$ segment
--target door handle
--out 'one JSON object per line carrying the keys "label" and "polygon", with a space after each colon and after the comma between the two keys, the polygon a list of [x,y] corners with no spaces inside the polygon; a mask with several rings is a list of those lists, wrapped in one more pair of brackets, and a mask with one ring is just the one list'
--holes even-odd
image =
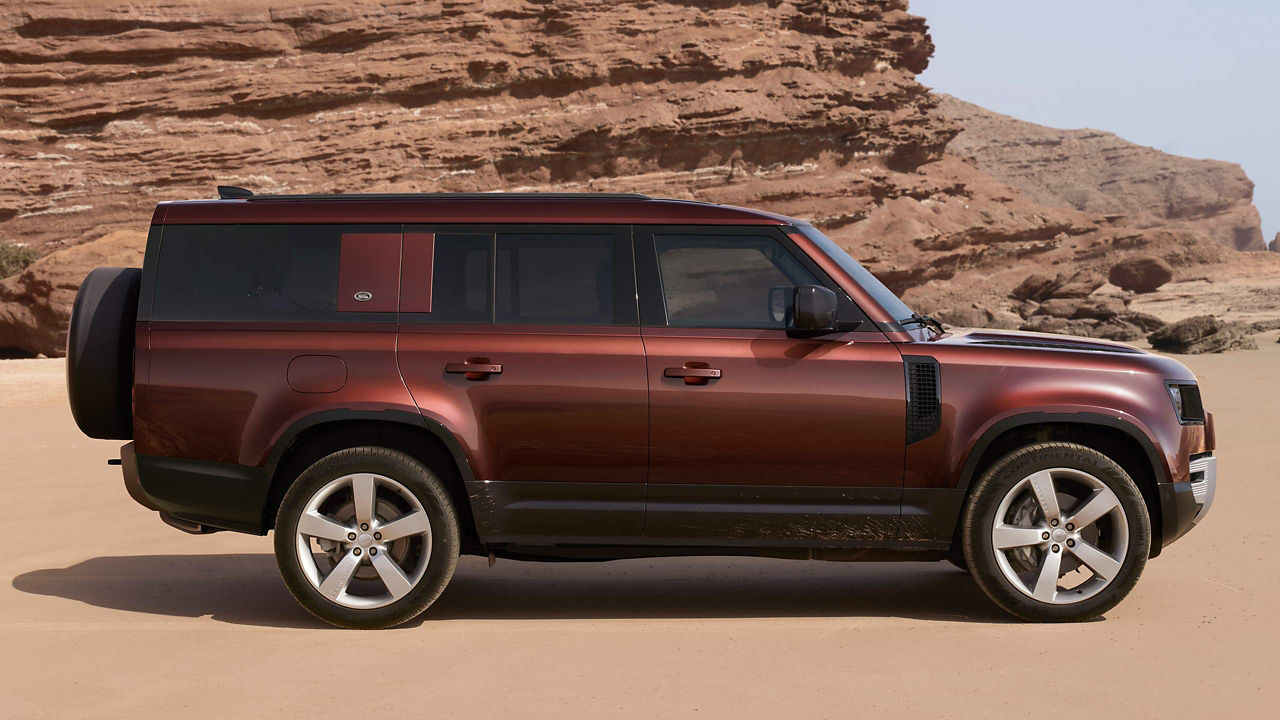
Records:
{"label": "door handle", "polygon": [[664,369],[664,377],[673,378],[683,378],[686,385],[705,385],[712,379],[719,379],[722,375],[722,370],[707,367],[705,363],[686,363],[685,367],[673,367]]}
{"label": "door handle", "polygon": [[445,372],[453,374],[464,374],[465,379],[475,381],[487,379],[491,374],[500,374],[503,369],[502,364],[490,363],[488,358],[469,358],[463,363],[450,363],[445,366]]}

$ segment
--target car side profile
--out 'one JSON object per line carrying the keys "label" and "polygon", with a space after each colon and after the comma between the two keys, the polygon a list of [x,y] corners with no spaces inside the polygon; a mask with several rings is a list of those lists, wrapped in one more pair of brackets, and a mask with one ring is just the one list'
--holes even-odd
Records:
{"label": "car side profile", "polygon": [[806,221],[736,207],[617,194],[262,195],[223,186],[218,200],[159,203],[140,268],[99,268],[88,275],[75,301],[68,341],[68,390],[75,421],[89,437],[127,440],[118,459],[129,495],[174,527],[191,533],[271,531],[283,580],[300,604],[321,619],[348,628],[381,628],[403,623],[426,610],[447,586],[460,554],[529,560],[594,560],[687,555],[744,555],[823,560],[948,560],[967,570],[997,605],[1028,621],[1071,621],[1097,617],[1123,600],[1150,559],[1197,524],[1211,507],[1216,480],[1214,427],[1193,374],[1177,361],[1117,343],[1034,333],[950,331],[912,310],[843,250]]}

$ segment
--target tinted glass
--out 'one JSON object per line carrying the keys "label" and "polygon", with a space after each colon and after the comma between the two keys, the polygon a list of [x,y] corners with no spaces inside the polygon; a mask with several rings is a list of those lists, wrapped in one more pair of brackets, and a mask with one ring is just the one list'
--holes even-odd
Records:
{"label": "tinted glass", "polygon": [[442,233],[436,235],[433,277],[431,321],[470,323],[489,323],[491,316],[491,255],[493,238],[492,234],[458,234]]}
{"label": "tinted glass", "polygon": [[668,325],[677,327],[764,328],[785,328],[794,287],[798,285],[820,284],[809,271],[776,240],[765,236],[697,235],[655,235],[654,239],[663,290]]}
{"label": "tinted glass", "polygon": [[500,324],[540,324],[615,325],[615,251],[615,235],[608,234],[499,234],[497,238],[496,293],[496,321]]}
{"label": "tinted glass", "polygon": [[166,226],[162,234],[152,309],[153,320],[220,321],[280,321],[357,319],[348,314],[336,312],[341,241],[343,233],[380,232],[399,232],[399,227],[294,225],[213,225],[205,226]]}

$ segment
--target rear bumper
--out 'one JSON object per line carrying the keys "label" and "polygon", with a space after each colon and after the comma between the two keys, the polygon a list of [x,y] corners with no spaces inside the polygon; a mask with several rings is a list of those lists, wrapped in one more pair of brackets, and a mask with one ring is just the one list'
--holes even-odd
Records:
{"label": "rear bumper", "polygon": [[126,489],[131,498],[144,507],[157,511],[162,510],[143,490],[139,476],[137,458],[133,442],[130,442],[121,447],[120,453],[122,470]]}
{"label": "rear bumper", "polygon": [[238,465],[136,454],[133,442],[120,447],[121,465],[125,487],[131,497],[142,506],[159,512],[165,522],[186,532],[204,533],[216,528],[265,535],[266,529],[263,515],[270,485],[269,475],[264,469]]}
{"label": "rear bumper", "polygon": [[1162,527],[1162,546],[1167,546],[1187,533],[1207,515],[1215,496],[1217,476],[1217,458],[1209,453],[1193,458],[1190,464],[1190,482],[1162,483],[1158,486],[1163,520]]}

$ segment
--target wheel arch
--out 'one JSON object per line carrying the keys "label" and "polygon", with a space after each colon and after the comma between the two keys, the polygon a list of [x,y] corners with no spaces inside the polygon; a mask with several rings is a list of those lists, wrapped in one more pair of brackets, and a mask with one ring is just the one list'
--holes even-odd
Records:
{"label": "wheel arch", "polygon": [[465,483],[474,479],[469,461],[461,445],[449,429],[439,422],[416,413],[398,410],[368,411],[339,409],[315,413],[298,420],[285,431],[269,453],[266,468],[271,483],[262,519],[264,531],[272,528],[282,499],[297,475],[324,456],[342,449],[364,445],[386,447],[407,453],[439,473],[457,508],[464,547],[479,543],[472,510]]}
{"label": "wheel arch", "polygon": [[1026,413],[1002,419],[987,429],[973,446],[964,464],[958,487],[964,489],[966,502],[974,479],[999,458],[1020,447],[1037,442],[1052,441],[1073,442],[1098,451],[1120,464],[1138,486],[1149,512],[1152,528],[1151,558],[1157,556],[1161,551],[1163,519],[1158,484],[1164,476],[1160,454],[1154,443],[1141,428],[1121,418],[1095,413]]}

